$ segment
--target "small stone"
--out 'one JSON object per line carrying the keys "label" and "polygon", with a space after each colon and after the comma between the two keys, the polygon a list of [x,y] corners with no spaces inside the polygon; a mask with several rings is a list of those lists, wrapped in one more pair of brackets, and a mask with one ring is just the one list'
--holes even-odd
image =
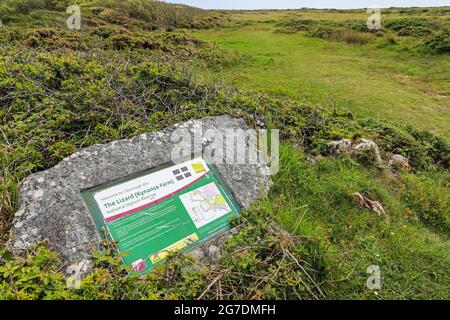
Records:
{"label": "small stone", "polygon": [[382,165],[383,161],[377,144],[371,140],[361,138],[357,141],[353,143],[348,139],[344,139],[337,141],[332,141],[327,144],[331,152],[338,155],[341,154],[352,154],[357,153],[364,150],[370,150],[374,153],[375,160],[378,165]]}
{"label": "small stone", "polygon": [[365,150],[369,150],[373,151],[375,158],[377,164],[382,165],[383,161],[380,154],[379,148],[377,144],[371,140],[364,139],[360,139],[359,143],[353,147],[353,150],[358,151]]}
{"label": "small stone", "polygon": [[343,140],[336,141],[332,141],[328,143],[328,145],[336,154],[340,154],[351,149],[352,145],[351,141],[348,139],[341,139]]}
{"label": "small stone", "polygon": [[398,165],[404,169],[405,171],[410,172],[412,171],[412,168],[410,164],[409,165],[409,160],[405,157],[401,155],[392,155],[388,163],[389,166],[392,167],[396,165]]}
{"label": "small stone", "polygon": [[358,192],[352,194],[354,200],[357,206],[362,209],[366,209],[375,212],[379,215],[384,215],[386,214],[384,209],[382,205],[377,201],[372,200]]}

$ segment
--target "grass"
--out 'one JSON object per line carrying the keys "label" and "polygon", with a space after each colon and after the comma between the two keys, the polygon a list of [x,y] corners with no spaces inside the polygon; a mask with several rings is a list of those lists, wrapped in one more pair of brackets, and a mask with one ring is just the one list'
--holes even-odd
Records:
{"label": "grass", "polygon": [[[287,230],[302,237],[307,244],[317,249],[316,254],[320,256],[322,270],[319,274],[322,289],[325,290],[327,298],[346,299],[352,298],[363,299],[377,298],[388,299],[419,299],[448,298],[449,292],[447,284],[448,272],[447,267],[450,261],[447,242],[448,232],[436,234],[430,226],[422,224],[409,207],[409,202],[399,200],[399,195],[408,191],[401,186],[403,179],[394,178],[388,173],[360,166],[348,158],[320,161],[315,166],[305,160],[305,155],[289,146],[283,146],[281,153],[281,171],[276,178],[270,205],[266,210],[273,211]],[[384,204],[387,216],[383,217],[369,211],[356,208],[349,194],[362,191],[367,192]],[[371,265],[378,265],[381,270],[383,282],[382,290],[376,293],[367,289],[364,284],[368,276],[365,270]],[[448,210],[448,195],[447,206],[440,210]]]}
{"label": "grass", "polygon": [[[277,19],[287,15],[276,11],[275,13],[248,13],[230,14],[238,22],[247,21],[247,25],[219,29],[196,31],[191,32],[197,37],[236,51],[245,57],[240,64],[236,64],[217,73],[208,73],[209,77],[249,89],[287,95],[325,106],[349,110],[361,117],[369,116],[378,119],[385,119],[400,124],[408,124],[437,133],[449,139],[450,107],[450,60],[447,55],[425,55],[397,49],[391,47],[379,48],[379,42],[362,45],[356,45],[307,37],[302,33],[286,34],[275,32]],[[315,12],[311,14],[302,14],[302,18],[334,19],[340,14],[336,13],[329,14]],[[351,15],[347,13],[337,20],[348,20]],[[367,15],[359,13],[352,15],[360,17]]]}

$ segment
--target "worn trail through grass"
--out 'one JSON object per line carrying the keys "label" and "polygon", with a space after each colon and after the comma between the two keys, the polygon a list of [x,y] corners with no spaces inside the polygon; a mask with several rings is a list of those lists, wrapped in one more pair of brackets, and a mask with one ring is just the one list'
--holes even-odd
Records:
{"label": "worn trail through grass", "polygon": [[244,56],[241,62],[212,76],[246,88],[269,91],[303,98],[307,101],[341,109],[347,109],[362,117],[369,116],[381,119],[386,119],[399,124],[408,124],[437,133],[449,138],[450,108],[450,59],[446,56],[421,55],[387,48],[378,48],[375,43],[361,46],[326,40],[310,38],[300,34],[288,34],[274,33],[275,25],[270,23],[260,23],[247,26],[193,32],[197,37],[216,43],[227,48],[236,50]]}

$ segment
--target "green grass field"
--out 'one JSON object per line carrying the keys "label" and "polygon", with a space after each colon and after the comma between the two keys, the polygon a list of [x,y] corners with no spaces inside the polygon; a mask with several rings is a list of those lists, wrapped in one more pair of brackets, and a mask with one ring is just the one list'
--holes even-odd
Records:
{"label": "green grass field", "polygon": [[323,13],[317,12],[297,14],[293,13],[273,12],[275,13],[242,13],[230,14],[233,23],[227,28],[192,32],[197,37],[239,52],[243,57],[241,62],[210,76],[251,90],[260,90],[297,97],[307,101],[330,107],[336,106],[339,110],[349,110],[361,117],[369,116],[378,119],[386,119],[399,124],[408,124],[450,137],[450,60],[448,55],[425,55],[390,47],[378,48],[378,42],[364,45],[355,45],[339,42],[307,37],[302,34],[286,34],[274,32],[276,22],[301,15],[304,19],[336,20],[361,19],[367,17],[367,13]]}

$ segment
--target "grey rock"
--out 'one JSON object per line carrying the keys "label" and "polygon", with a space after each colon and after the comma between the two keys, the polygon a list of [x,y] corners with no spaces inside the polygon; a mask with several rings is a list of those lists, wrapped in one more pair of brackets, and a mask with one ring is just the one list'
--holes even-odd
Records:
{"label": "grey rock", "polygon": [[[69,266],[90,260],[92,251],[101,249],[101,239],[89,210],[81,196],[81,191],[169,162],[174,147],[180,145],[179,141],[173,141],[173,135],[176,129],[187,130],[190,135],[212,129],[217,135],[224,134],[226,129],[249,129],[243,119],[235,119],[228,116],[221,116],[189,121],[160,131],[143,134],[128,140],[114,141],[108,144],[96,145],[83,149],[65,159],[54,167],[27,177],[23,182],[20,190],[19,209],[15,215],[10,239],[7,245],[14,253],[19,254],[28,247],[46,239],[51,248],[60,254],[63,262]],[[263,174],[267,168],[264,163],[252,164],[225,164],[223,159],[214,159],[205,155],[216,164],[219,172],[242,206],[247,207],[261,196],[261,192],[267,192],[271,185],[271,178]],[[191,150],[198,156],[212,142],[208,139],[203,139]],[[218,251],[217,247],[209,250],[212,244],[208,243],[208,250],[215,256]]]}
{"label": "grey rock", "polygon": [[362,194],[358,192],[354,193],[352,193],[352,196],[355,202],[359,208],[363,209],[367,209],[372,211],[378,214],[379,215],[386,215],[386,213],[383,207],[380,202],[373,200],[370,199]]}
{"label": "grey rock", "polygon": [[367,150],[372,151],[374,155],[376,164],[381,166],[383,163],[378,145],[374,141],[361,138],[361,139],[353,142],[348,139],[344,139],[336,141],[332,141],[327,144],[331,152],[338,155],[343,154],[352,154]]}
{"label": "grey rock", "polygon": [[396,165],[398,165],[400,166],[408,172],[412,172],[412,168],[407,158],[401,155],[392,155],[388,163],[389,166],[392,167]]}
{"label": "grey rock", "polygon": [[328,147],[333,150],[336,154],[340,154],[352,148],[352,142],[348,139],[341,139],[343,140],[336,141],[332,141],[328,143]]}
{"label": "grey rock", "polygon": [[375,160],[378,165],[382,165],[383,164],[383,160],[380,153],[379,148],[377,144],[371,140],[363,139],[361,138],[358,144],[354,145],[353,148],[356,151],[366,150],[370,150],[374,153]]}

